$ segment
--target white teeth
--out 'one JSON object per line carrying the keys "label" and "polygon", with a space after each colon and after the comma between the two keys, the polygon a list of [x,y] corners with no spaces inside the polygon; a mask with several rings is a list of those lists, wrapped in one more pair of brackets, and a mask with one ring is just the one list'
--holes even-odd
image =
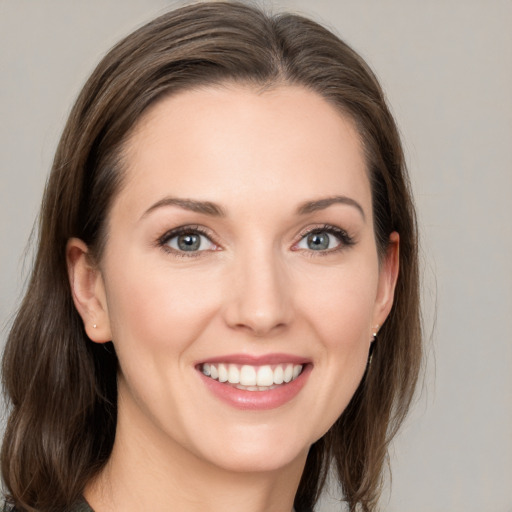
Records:
{"label": "white teeth", "polygon": [[222,383],[228,382],[238,388],[253,391],[266,391],[284,383],[288,383],[295,379],[301,374],[303,367],[302,365],[285,364],[256,366],[219,363],[220,364],[212,364],[204,363],[201,368],[203,374]]}
{"label": "white teeth", "polygon": [[229,383],[236,384],[240,383],[240,372],[237,366],[232,364],[230,364],[228,368],[228,379]]}
{"label": "white teeth", "polygon": [[276,368],[274,371],[274,384],[276,384],[278,385],[283,383],[284,381],[284,372],[283,367],[279,365]]}
{"label": "white teeth", "polygon": [[293,374],[293,365],[289,364],[288,364],[285,369],[284,372],[284,382],[288,383],[289,382],[292,380]]}
{"label": "white teeth", "polygon": [[274,373],[270,366],[266,365],[262,366],[258,369],[257,376],[257,386],[270,386],[274,384]]}
{"label": "white teeth", "polygon": [[218,368],[219,382],[226,382],[228,379],[228,372],[226,366],[223,364],[219,364]]}
{"label": "white teeth", "polygon": [[254,367],[248,365],[244,365],[241,369],[240,374],[240,384],[246,386],[254,386],[257,384],[257,380],[256,371]]}

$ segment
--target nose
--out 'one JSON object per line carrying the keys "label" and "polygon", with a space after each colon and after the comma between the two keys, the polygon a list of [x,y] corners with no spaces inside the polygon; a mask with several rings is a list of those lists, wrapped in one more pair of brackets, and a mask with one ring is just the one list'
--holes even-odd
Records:
{"label": "nose", "polygon": [[291,283],[283,263],[270,249],[258,251],[254,250],[244,256],[239,257],[234,265],[230,281],[230,288],[226,294],[227,299],[224,310],[225,321],[230,328],[245,331],[255,337],[271,336],[284,329],[292,322],[293,311],[291,299]]}

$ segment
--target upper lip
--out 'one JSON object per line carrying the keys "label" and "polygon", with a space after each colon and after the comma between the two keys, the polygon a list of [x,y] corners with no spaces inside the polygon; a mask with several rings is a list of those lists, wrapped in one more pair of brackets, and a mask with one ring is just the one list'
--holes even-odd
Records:
{"label": "upper lip", "polygon": [[197,362],[198,365],[209,363],[207,364],[225,363],[258,366],[284,363],[301,364],[303,365],[311,362],[310,359],[301,356],[283,353],[274,353],[270,354],[261,355],[239,354],[231,354],[209,358]]}

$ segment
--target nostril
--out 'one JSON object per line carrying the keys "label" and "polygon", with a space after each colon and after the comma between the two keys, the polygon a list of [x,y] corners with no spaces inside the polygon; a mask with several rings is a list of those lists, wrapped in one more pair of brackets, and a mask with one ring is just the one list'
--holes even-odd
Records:
{"label": "nostril", "polygon": [[233,329],[245,331],[255,337],[263,337],[283,330],[290,322],[292,318],[292,305],[289,286],[286,279],[286,269],[277,269],[274,255],[260,255],[258,259],[252,251],[251,256],[251,261],[238,261],[239,268],[234,268],[230,288],[226,290],[224,315],[227,325]]}
{"label": "nostril", "polygon": [[275,324],[258,321],[260,322],[244,323],[238,323],[233,327],[238,330],[245,331],[249,334],[256,338],[263,338],[271,334],[274,334],[281,331],[286,328],[286,324],[282,322]]}

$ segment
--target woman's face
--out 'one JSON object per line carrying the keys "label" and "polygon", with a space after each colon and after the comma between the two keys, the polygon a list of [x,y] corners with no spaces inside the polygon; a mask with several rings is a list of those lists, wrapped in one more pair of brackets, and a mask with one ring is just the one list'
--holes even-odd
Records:
{"label": "woman's face", "polygon": [[126,180],[112,207],[108,227],[109,236],[96,289],[104,310],[101,330],[109,329],[119,360],[119,415],[125,437],[137,436],[166,453],[190,454],[210,464],[237,471],[272,470],[304,458],[310,445],[322,436],[345,409],[364,373],[374,326],[383,322],[390,309],[397,268],[397,243],[392,243],[387,259],[379,265],[373,228],[370,187],[360,140],[352,122],[315,94],[299,87],[284,86],[263,92],[239,85],[191,90],[162,100],[144,116],[127,144],[125,154]]}

